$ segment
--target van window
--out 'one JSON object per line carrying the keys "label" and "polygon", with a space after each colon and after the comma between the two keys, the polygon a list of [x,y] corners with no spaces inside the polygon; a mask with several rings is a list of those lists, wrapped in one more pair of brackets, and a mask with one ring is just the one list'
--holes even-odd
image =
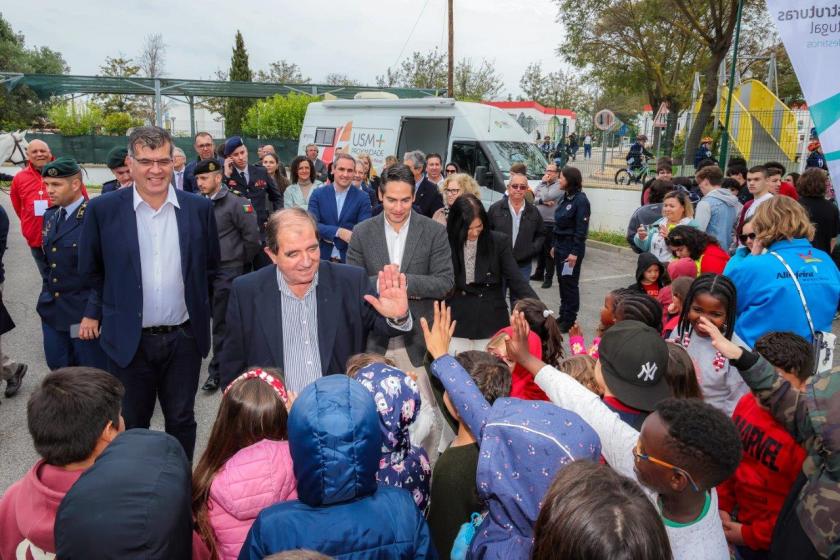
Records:
{"label": "van window", "polygon": [[524,163],[527,168],[527,178],[533,180],[540,180],[544,173],[547,163],[543,154],[535,144],[525,142],[502,141],[504,142],[488,142],[484,143],[501,171],[505,180],[509,179],[509,169],[515,163]]}
{"label": "van window", "polygon": [[334,128],[317,128],[315,132],[315,137],[314,144],[321,146],[332,146],[335,137],[336,129]]}
{"label": "van window", "polygon": [[477,166],[483,166],[489,170],[491,170],[488,159],[481,148],[475,142],[454,142],[452,149],[452,161],[456,163],[462,172],[474,177],[474,172]]}

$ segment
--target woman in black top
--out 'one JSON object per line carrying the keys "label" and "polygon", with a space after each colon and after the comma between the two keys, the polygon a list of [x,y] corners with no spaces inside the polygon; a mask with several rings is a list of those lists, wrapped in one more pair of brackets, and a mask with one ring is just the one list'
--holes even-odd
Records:
{"label": "woman in black top", "polygon": [[456,199],[450,210],[447,222],[447,232],[453,259],[455,282],[454,292],[448,300],[453,320],[457,321],[452,347],[455,352],[473,349],[484,350],[487,341],[500,329],[509,325],[509,312],[504,296],[503,286],[507,284],[516,298],[538,298],[528,282],[521,274],[513,256],[510,238],[502,233],[490,231],[487,214],[480,200],[471,194],[464,194]]}
{"label": "woman in black top", "polygon": [[558,181],[565,194],[557,201],[555,213],[554,236],[552,255],[555,260],[559,285],[561,304],[557,321],[562,332],[567,332],[575,322],[580,305],[579,280],[582,261],[585,254],[585,245],[588,234],[590,214],[590,204],[586,196],[582,191],[582,176],[580,171],[573,167],[564,167],[560,173]]}
{"label": "woman in black top", "polygon": [[799,201],[808,213],[811,221],[815,228],[815,234],[812,242],[813,246],[827,253],[831,253],[837,236],[840,231],[840,217],[837,206],[825,198],[827,186],[827,175],[825,171],[819,168],[807,168],[797,181],[797,190],[800,196]]}

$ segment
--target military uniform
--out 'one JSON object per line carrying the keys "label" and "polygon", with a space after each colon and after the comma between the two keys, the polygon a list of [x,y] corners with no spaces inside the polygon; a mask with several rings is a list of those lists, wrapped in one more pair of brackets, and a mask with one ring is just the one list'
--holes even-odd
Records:
{"label": "military uniform", "polygon": [[[233,194],[226,186],[222,185],[220,190],[211,197],[219,240],[221,262],[215,276],[212,280],[213,357],[208,367],[209,379],[213,379],[216,383],[205,384],[207,391],[217,388],[219,378],[218,359],[225,337],[225,319],[230,288],[234,279],[243,274],[261,248],[260,234],[253,206],[248,199]],[[221,167],[216,160],[207,160],[198,163],[195,168],[195,175],[220,171]]]}
{"label": "military uniform", "polygon": [[[271,212],[283,208],[283,196],[264,168],[249,164],[244,172],[240,171],[234,167],[230,176],[225,175],[222,182],[234,195],[247,198],[253,206],[260,232],[262,245],[265,246],[265,225]],[[226,158],[240,146],[244,145],[241,137],[231,137],[224,143],[224,153]],[[253,263],[253,268],[258,269],[271,263],[261,250],[256,256]]]}
{"label": "military uniform", "polygon": [[[47,364],[51,370],[72,366],[88,366],[103,369],[107,368],[107,359],[98,340],[80,340],[76,332],[71,333],[71,327],[79,325],[83,317],[100,319],[101,307],[95,293],[86,287],[86,283],[77,270],[78,262],[78,243],[88,202],[82,196],[66,208],[55,206],[48,208],[44,215],[43,243],[42,247],[46,257],[48,270],[36,308],[42,322],[44,348]],[[50,176],[61,176],[60,172],[50,175],[55,168],[51,164],[44,167],[43,173]]]}
{"label": "military uniform", "polygon": [[[112,149],[108,154],[106,164],[108,168],[112,170],[116,168],[125,166],[125,162],[128,155],[127,148],[116,147]],[[102,183],[101,194],[106,194],[122,188],[122,185],[115,179]]]}
{"label": "military uniform", "polygon": [[[585,254],[585,247],[591,211],[588,199],[582,191],[572,195],[564,194],[557,202],[554,218],[554,231],[553,246],[561,300],[558,322],[565,331],[574,324],[580,307],[579,280],[582,262]],[[569,255],[576,255],[577,259],[571,275],[563,275],[564,262]]]}

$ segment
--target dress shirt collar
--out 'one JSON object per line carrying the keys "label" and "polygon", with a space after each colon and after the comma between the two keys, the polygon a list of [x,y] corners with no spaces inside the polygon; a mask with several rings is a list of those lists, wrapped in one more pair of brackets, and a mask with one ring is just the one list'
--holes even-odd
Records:
{"label": "dress shirt collar", "polygon": [[383,219],[385,226],[386,232],[390,232],[397,236],[404,233],[408,231],[410,221],[412,212],[409,212],[409,215],[405,222],[402,225],[399,231],[395,229],[384,215],[383,212]]}
{"label": "dress shirt collar", "polygon": [[74,214],[84,201],[84,197],[80,196],[77,200],[66,206],[62,207],[65,211],[68,218]]}
{"label": "dress shirt collar", "polygon": [[525,208],[526,204],[525,200],[523,202],[519,210],[518,212],[508,197],[508,205],[510,209],[512,214],[518,216],[516,217],[521,216]]}
{"label": "dress shirt collar", "polygon": [[299,297],[293,293],[290,287],[286,281],[279,268],[276,268],[276,273],[279,291],[283,294],[299,300],[304,300],[317,288],[319,277],[319,271],[316,271],[315,275],[309,287],[303,297]]}
{"label": "dress shirt collar", "polygon": [[[168,203],[172,204],[175,208],[180,208],[176,193],[176,189],[170,184],[168,189],[167,198],[163,205],[165,205]],[[136,186],[133,191],[133,207],[136,213],[138,207],[142,204],[145,204],[150,207],[142,198],[137,191]]]}

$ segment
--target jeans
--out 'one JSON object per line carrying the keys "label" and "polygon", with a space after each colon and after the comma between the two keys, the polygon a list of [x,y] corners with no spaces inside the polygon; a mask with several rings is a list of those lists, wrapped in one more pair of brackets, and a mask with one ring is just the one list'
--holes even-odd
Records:
{"label": "jeans", "polygon": [[82,340],[78,338],[71,338],[69,331],[60,331],[42,321],[42,327],[44,351],[47,364],[51,371],[62,368],[75,366],[92,367],[107,370],[108,364],[108,359],[102,348],[98,339],[90,340]]}
{"label": "jeans", "polygon": [[591,144],[584,144],[584,155],[585,159],[587,159],[591,158],[592,152],[592,148]]}
{"label": "jeans", "polygon": [[202,358],[189,324],[165,334],[142,334],[138,349],[132,361],[123,369],[110,360],[110,370],[123,384],[125,388],[122,413],[125,421],[126,429],[137,428],[149,428],[155,405],[155,400],[159,399],[165,422],[165,432],[177,438],[191,461],[193,456],[196,436],[196,425],[194,411],[195,395],[197,391]]}

